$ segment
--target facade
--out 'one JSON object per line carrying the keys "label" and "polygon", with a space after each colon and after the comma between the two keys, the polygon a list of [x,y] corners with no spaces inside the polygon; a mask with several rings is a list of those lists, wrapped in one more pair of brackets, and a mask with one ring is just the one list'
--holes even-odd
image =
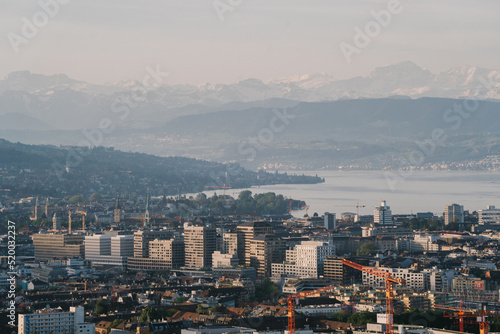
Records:
{"label": "facade", "polygon": [[212,256],[212,268],[233,267],[238,266],[239,262],[238,259],[234,253],[232,254],[224,254],[219,251],[215,251]]}
{"label": "facade", "polygon": [[[324,264],[324,277],[333,280],[333,282],[342,285],[347,285],[359,283],[362,281],[362,272],[358,270],[348,266],[342,264],[343,257],[332,256],[325,259]],[[353,259],[353,261],[359,264],[364,265],[368,265],[368,261],[361,261],[358,259]]]}
{"label": "facade", "polygon": [[268,223],[264,222],[248,222],[242,224],[237,227],[238,239],[238,258],[241,265],[250,266],[250,256],[251,242],[254,237],[261,235],[271,234],[273,232],[272,228]]}
{"label": "facade", "polygon": [[271,272],[272,276],[287,275],[293,275],[302,278],[318,278],[321,274],[323,276],[324,262],[327,258],[335,255],[335,246],[324,242],[314,241],[303,241],[300,245],[296,245],[294,249],[286,251],[286,261],[283,263],[273,263]]}
{"label": "facade", "polygon": [[168,240],[173,238],[173,232],[165,229],[159,230],[141,230],[134,233],[134,251],[133,256],[139,258],[149,258],[149,243],[155,239],[162,240]]}
{"label": "facade", "polygon": [[[410,269],[395,268],[391,268],[379,267],[378,269],[391,273],[392,276],[397,278],[406,279],[405,287],[412,289],[416,291],[423,291],[428,289],[428,272],[417,272]],[[385,287],[385,279],[365,272],[363,272],[362,275],[363,280],[363,284],[368,285],[379,288]]]}
{"label": "facade", "polygon": [[73,258],[77,257],[82,259],[84,256],[84,236],[75,234],[34,234],[31,236],[35,249],[35,261],[48,261],[54,259]]}
{"label": "facade", "polygon": [[130,257],[128,260],[128,269],[137,271],[141,270],[150,271],[159,271],[171,269],[177,269],[185,265],[185,246],[183,241],[177,239],[165,240],[161,240],[155,239],[149,243],[149,258],[137,257]]}
{"label": "facade", "polygon": [[325,212],[324,217],[324,228],[327,230],[336,229],[336,214],[334,213]]}
{"label": "facade", "polygon": [[486,209],[480,210],[478,211],[479,217],[479,221],[478,221],[480,225],[498,223],[500,223],[500,209],[496,209],[494,205],[489,205]]}
{"label": "facade", "polygon": [[238,250],[238,233],[236,232],[227,232],[223,234],[222,239],[222,245],[221,249],[223,254],[236,254],[237,256]]}
{"label": "facade", "polygon": [[211,227],[201,226],[189,226],[184,229],[185,255],[185,264],[187,267],[198,268],[204,268],[212,266],[212,255],[216,248],[216,229]]}
{"label": "facade", "polygon": [[462,226],[464,222],[464,210],[462,205],[455,204],[451,204],[444,207],[444,215],[445,225],[447,225],[451,223],[456,221],[458,223]]}
{"label": "facade", "polygon": [[68,334],[72,333],[77,334],[95,334],[95,325],[92,323],[84,323],[84,307],[70,307],[70,312],[61,312],[57,309],[44,309],[36,313],[30,314],[19,314],[19,319],[18,334],[30,334],[34,333],[45,334],[49,333],[56,334]]}
{"label": "facade", "polygon": [[127,265],[127,259],[133,255],[134,239],[133,235],[94,235],[85,237],[85,259],[91,262],[92,266],[117,266],[125,269]]}
{"label": "facade", "polygon": [[388,225],[392,224],[392,212],[389,205],[388,207],[385,200],[383,200],[380,206],[375,207],[374,214],[374,222],[375,224]]}
{"label": "facade", "polygon": [[272,263],[284,262],[286,251],[286,242],[274,234],[270,234],[266,235],[260,235],[253,238],[250,244],[250,266],[256,269],[258,277],[269,277],[271,274]]}

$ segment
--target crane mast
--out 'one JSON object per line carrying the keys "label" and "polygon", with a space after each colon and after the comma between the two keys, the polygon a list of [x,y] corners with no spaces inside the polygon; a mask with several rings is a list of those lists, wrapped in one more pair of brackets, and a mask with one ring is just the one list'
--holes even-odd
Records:
{"label": "crane mast", "polygon": [[391,273],[375,268],[361,265],[353,262],[343,258],[342,263],[343,264],[353,268],[385,279],[386,303],[386,334],[393,334],[394,332],[393,326],[394,326],[394,295],[393,284],[404,284],[406,280],[394,277]]}

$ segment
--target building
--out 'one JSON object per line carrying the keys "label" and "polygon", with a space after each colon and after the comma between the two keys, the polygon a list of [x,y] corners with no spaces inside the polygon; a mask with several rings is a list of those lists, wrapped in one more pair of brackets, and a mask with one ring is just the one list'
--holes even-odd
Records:
{"label": "building", "polygon": [[[332,256],[325,259],[324,264],[324,277],[331,279],[335,283],[342,285],[349,285],[363,282],[362,281],[362,272],[349,266],[342,264],[343,257]],[[362,265],[367,265],[369,264],[367,260],[352,259],[352,261]]]}
{"label": "building", "polygon": [[223,254],[236,254],[237,256],[238,250],[238,233],[236,232],[224,232],[222,238],[222,245],[221,249]]}
{"label": "building", "polygon": [[117,194],[115,207],[113,213],[113,222],[116,223],[120,223],[124,216],[124,213],[120,205],[119,198],[119,197]]}
{"label": "building", "polygon": [[235,253],[231,254],[224,254],[219,251],[215,251],[212,256],[212,268],[233,267],[238,266],[239,262],[237,258]]}
{"label": "building", "polygon": [[374,214],[374,222],[375,224],[388,225],[392,224],[392,213],[389,205],[388,207],[385,200],[382,200],[380,206],[375,207]]}
{"label": "building", "polygon": [[59,218],[55,212],[52,218],[53,228],[53,230],[60,230],[61,228],[61,221],[60,216]]}
{"label": "building", "polygon": [[271,276],[272,263],[284,262],[286,251],[286,242],[274,234],[268,234],[266,235],[259,235],[253,238],[250,243],[250,249],[249,258],[250,266],[256,269],[258,277],[262,278]]}
{"label": "building", "polygon": [[324,217],[324,227],[327,231],[328,230],[336,229],[336,214],[334,213],[325,212]]}
{"label": "building", "polygon": [[185,264],[187,267],[198,268],[206,268],[212,266],[212,255],[216,248],[216,238],[217,234],[215,228],[203,226],[189,226],[184,229],[185,253]]}
{"label": "building", "polygon": [[260,235],[264,235],[273,233],[272,227],[268,223],[264,222],[247,222],[242,224],[237,227],[238,239],[238,258],[241,265],[250,266],[250,254],[251,242],[254,237]]}
{"label": "building", "polygon": [[[428,289],[429,282],[428,277],[429,272],[418,272],[411,269],[399,268],[394,268],[378,267],[379,270],[385,271],[391,273],[392,277],[403,279],[406,281],[404,287],[412,289],[415,291],[424,291]],[[362,274],[363,284],[368,285],[374,287],[381,288],[385,287],[385,279],[381,277],[370,274],[364,271]]]}
{"label": "building", "polygon": [[496,209],[494,205],[490,205],[486,208],[488,209],[479,210],[478,213],[479,219],[478,223],[481,225],[497,223],[500,223],[500,209]]}
{"label": "building", "polygon": [[84,323],[84,307],[70,307],[69,312],[62,312],[58,309],[43,309],[32,314],[19,314],[18,334],[29,334],[36,333],[43,334],[47,333],[58,334],[68,334],[72,333],[77,334],[95,334],[95,325],[92,323]]}
{"label": "building", "polygon": [[73,258],[77,257],[80,258],[84,258],[84,236],[76,234],[34,234],[31,236],[35,249],[35,261],[48,261],[54,259]]}
{"label": "building", "polygon": [[316,241],[303,241],[300,245],[296,245],[293,250],[286,250],[286,261],[283,263],[273,263],[271,272],[272,276],[287,275],[292,275],[303,278],[317,278],[323,274],[324,262],[327,258],[335,255],[335,246],[324,242]]}
{"label": "building", "polygon": [[128,260],[128,269],[131,270],[159,271],[171,269],[177,269],[185,265],[185,246],[183,241],[177,239],[165,240],[161,240],[155,239],[149,243],[149,258],[137,257],[130,257]]}
{"label": "building", "polygon": [[133,255],[134,245],[134,236],[130,235],[93,235],[91,236],[85,236],[85,259],[91,262],[92,266],[117,266],[126,269],[127,263],[127,259]]}
{"label": "building", "polygon": [[134,251],[133,256],[137,258],[149,258],[149,243],[154,240],[158,239],[159,240],[167,240],[172,239],[174,235],[171,230],[163,229],[157,230],[141,230],[134,233]]}
{"label": "building", "polygon": [[451,204],[444,207],[444,215],[445,225],[447,225],[451,223],[456,222],[460,225],[462,231],[462,227],[464,222],[464,210],[462,205],[455,204]]}

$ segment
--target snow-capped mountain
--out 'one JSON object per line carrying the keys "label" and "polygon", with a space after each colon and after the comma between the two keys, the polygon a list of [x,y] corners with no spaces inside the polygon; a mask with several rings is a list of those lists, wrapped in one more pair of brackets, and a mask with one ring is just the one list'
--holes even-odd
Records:
{"label": "snow-capped mountain", "polygon": [[[132,112],[124,119],[116,119],[117,124],[124,127],[148,127],[158,125],[178,116],[213,111],[218,108],[226,109],[223,105],[235,106],[235,103],[248,103],[271,100],[275,103],[277,99],[311,102],[364,98],[379,98],[401,95],[413,98],[424,97],[467,98],[475,97],[493,99],[500,99],[500,71],[482,69],[470,66],[463,66],[435,74],[409,61],[377,68],[367,76],[341,80],[337,80],[331,76],[323,73],[293,76],[275,79],[264,82],[257,79],[248,79],[232,84],[174,85],[164,85],[148,92],[146,100],[128,105]],[[115,116],[110,107],[125,96],[135,96],[130,93],[140,86],[140,82],[134,80],[98,85],[72,79],[62,74],[49,76],[22,71],[9,74],[4,80],[0,80],[0,115],[19,113],[39,120],[55,128],[64,129],[78,129],[98,126],[98,122],[104,117]],[[11,118],[11,124],[16,119]],[[265,107],[266,102],[260,104]]]}

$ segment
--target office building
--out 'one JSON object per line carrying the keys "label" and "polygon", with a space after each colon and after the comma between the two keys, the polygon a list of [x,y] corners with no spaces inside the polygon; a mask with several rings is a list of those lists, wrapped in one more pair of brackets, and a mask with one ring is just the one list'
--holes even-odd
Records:
{"label": "office building", "polygon": [[29,334],[36,333],[43,334],[47,333],[58,334],[95,334],[95,324],[84,322],[84,307],[70,307],[69,312],[63,312],[58,309],[43,309],[31,314],[19,314],[18,334]]}
{"label": "office building", "polygon": [[383,200],[380,206],[375,207],[374,214],[374,222],[375,224],[388,225],[392,224],[392,213],[390,208],[391,207],[387,205],[385,200]]}
{"label": "office building", "polygon": [[303,278],[317,278],[323,274],[324,262],[327,258],[335,255],[335,246],[324,242],[316,241],[303,241],[300,245],[296,245],[293,250],[286,250],[286,261],[282,263],[273,263],[271,275],[274,276],[287,275],[291,275]]}
{"label": "office building", "polygon": [[141,230],[134,233],[134,252],[133,256],[137,258],[149,258],[149,243],[155,239],[162,240],[168,240],[172,239],[174,235],[171,230],[163,229],[157,230]]}
{"label": "office building", "polygon": [[35,261],[47,261],[55,259],[72,258],[84,258],[84,236],[75,234],[34,234],[31,236],[35,249]]}
{"label": "office building", "polygon": [[204,268],[211,267],[212,263],[212,255],[216,248],[216,229],[211,227],[201,226],[189,226],[184,229],[185,255],[185,264],[187,267],[198,268]]}
{"label": "office building", "polygon": [[336,214],[334,213],[325,212],[324,217],[324,228],[327,230],[331,230],[336,228]]}
{"label": "office building", "polygon": [[[362,281],[362,272],[349,266],[342,264],[343,257],[332,256],[325,259],[324,264],[324,277],[331,279],[336,283],[340,285],[349,285],[363,282]],[[369,263],[367,260],[351,259],[355,262],[362,265],[368,265]]]}
{"label": "office building", "polygon": [[451,223],[458,223],[460,227],[460,230],[463,230],[464,216],[464,209],[462,205],[455,204],[451,204],[444,207],[444,215],[445,225],[447,225]]}
{"label": "office building", "polygon": [[111,235],[94,235],[85,237],[85,259],[91,262],[92,266],[117,266],[125,269],[127,265],[127,259],[133,255],[134,243],[134,236],[130,235]]}
{"label": "office building", "polygon": [[250,266],[250,254],[251,242],[255,236],[270,234],[273,232],[272,227],[268,223],[264,222],[247,222],[242,224],[237,227],[238,239],[238,258],[241,265]]}
{"label": "office building", "polygon": [[177,239],[161,240],[157,239],[149,242],[149,258],[137,257],[130,257],[128,260],[128,269],[137,271],[141,270],[150,271],[159,271],[171,269],[177,269],[185,265],[185,246],[183,241]]}
{"label": "office building", "polygon": [[500,223],[500,209],[496,209],[494,205],[491,205],[487,206],[487,209],[479,210],[478,213],[479,217],[479,221],[478,221],[480,225],[498,223]]}
{"label": "office building", "polygon": [[257,276],[262,278],[271,276],[272,263],[279,263],[284,261],[286,252],[286,242],[274,234],[268,234],[266,235],[260,235],[256,236],[251,240],[250,244],[249,263],[251,267],[255,268],[257,272]]}
{"label": "office building", "polygon": [[221,249],[223,254],[236,254],[237,256],[238,250],[238,233],[236,232],[224,232],[222,238],[222,245]]}
{"label": "office building", "polygon": [[237,258],[235,253],[231,254],[224,254],[219,251],[215,251],[212,256],[212,268],[233,267],[237,266],[239,263],[238,258]]}

